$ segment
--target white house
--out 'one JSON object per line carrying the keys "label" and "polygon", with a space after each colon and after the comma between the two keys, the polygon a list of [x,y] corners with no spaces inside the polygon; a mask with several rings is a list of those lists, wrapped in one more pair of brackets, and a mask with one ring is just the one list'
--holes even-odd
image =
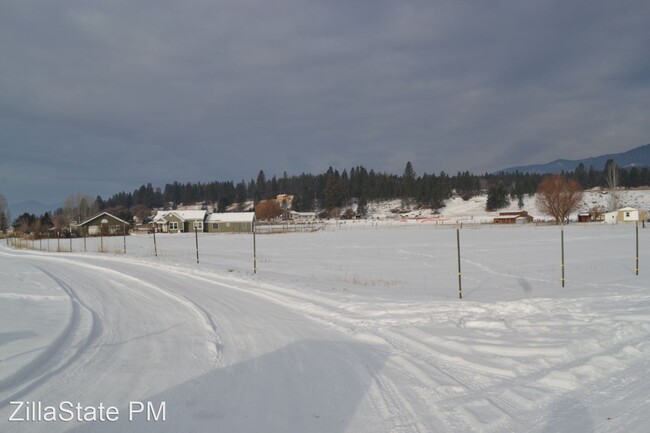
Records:
{"label": "white house", "polygon": [[633,223],[642,221],[646,221],[648,218],[648,212],[640,210],[630,207],[624,207],[616,211],[605,213],[605,222],[609,224],[628,223]]}

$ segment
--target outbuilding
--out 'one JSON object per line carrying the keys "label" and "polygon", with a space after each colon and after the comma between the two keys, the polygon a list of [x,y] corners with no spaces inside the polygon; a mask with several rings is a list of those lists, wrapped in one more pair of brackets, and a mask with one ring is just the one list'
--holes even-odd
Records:
{"label": "outbuilding", "polygon": [[494,224],[524,224],[529,223],[533,221],[533,217],[529,215],[527,211],[518,211],[514,212],[501,212],[498,216],[494,218]]}
{"label": "outbuilding", "polygon": [[206,231],[210,233],[252,233],[256,219],[254,212],[230,212],[228,213],[213,213],[209,215],[206,220]]}
{"label": "outbuilding", "polygon": [[298,222],[314,222],[316,219],[316,213],[314,212],[303,212],[291,211],[290,213],[290,217],[293,221]]}

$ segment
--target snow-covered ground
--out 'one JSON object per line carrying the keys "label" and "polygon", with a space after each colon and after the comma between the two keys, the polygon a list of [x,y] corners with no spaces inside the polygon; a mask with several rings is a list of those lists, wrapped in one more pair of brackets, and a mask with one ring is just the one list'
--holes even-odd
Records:
{"label": "snow-covered ground", "polygon": [[[387,201],[368,204],[369,218],[378,220],[393,219],[403,216],[414,218],[433,219],[433,223],[443,224],[472,223],[492,223],[495,217],[501,212],[525,210],[537,220],[552,221],[551,217],[542,213],[537,206],[535,196],[524,196],[524,206],[520,209],[516,199],[511,201],[510,205],[495,212],[486,212],[487,195],[480,195],[466,201],[459,197],[455,197],[445,201],[445,206],[436,213],[427,209],[414,209],[408,212],[396,213],[391,213],[391,209],[402,209],[402,204],[400,200]],[[631,207],[643,210],[650,210],[650,190],[646,189],[619,190],[619,207]],[[606,191],[594,190],[584,191],[582,203],[575,213],[571,215],[572,220],[577,220],[577,212],[587,212],[597,206],[607,210],[610,206],[610,196]]]}
{"label": "snow-covered ground", "polygon": [[[89,239],[83,253],[83,239],[73,239],[73,252],[55,253],[56,241],[34,242],[37,251],[0,246],[0,432],[9,432],[546,432],[647,432],[650,421],[650,278],[650,229],[640,229],[640,274],[635,276],[635,227],[630,225],[572,224],[565,227],[566,287],[560,287],[560,228],[552,226],[505,227],[467,224],[460,230],[463,300],[458,298],[457,230],[450,225],[396,223],[351,223],[326,226],[315,232],[256,236],[257,274],[253,274],[253,236],[199,234],[199,264],[194,235],[157,235],[157,257],[151,235],[127,236],[127,254],[123,254],[123,238],[103,239],[105,254],[99,254],[99,239]],[[56,406],[65,401],[86,406],[115,406],[121,415],[115,422],[9,422],[14,400]],[[129,423],[128,410],[130,401],[150,401],[156,409],[165,401],[166,421],[146,421],[140,413]]]}

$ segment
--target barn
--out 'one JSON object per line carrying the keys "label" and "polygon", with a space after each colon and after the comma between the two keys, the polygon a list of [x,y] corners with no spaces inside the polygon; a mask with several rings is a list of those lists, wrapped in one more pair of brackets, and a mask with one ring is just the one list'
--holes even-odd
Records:
{"label": "barn", "polygon": [[501,212],[498,216],[494,218],[494,224],[524,224],[529,223],[533,221],[533,217],[529,215],[527,211],[518,211],[514,212]]}

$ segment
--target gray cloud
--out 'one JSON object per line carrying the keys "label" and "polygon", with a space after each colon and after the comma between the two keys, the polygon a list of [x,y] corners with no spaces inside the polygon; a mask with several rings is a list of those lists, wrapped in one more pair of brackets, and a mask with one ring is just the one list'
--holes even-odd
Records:
{"label": "gray cloud", "polygon": [[325,170],[330,164],[340,169],[358,165],[399,173],[410,159],[419,173],[464,170],[480,172],[517,164],[543,162],[560,157],[576,158],[624,150],[650,142],[650,58],[650,30],[644,20],[650,13],[650,4],[644,1],[511,2],[429,1],[198,1],[74,1],[14,0],[3,3],[0,20],[0,140],[4,151],[0,161],[0,191],[11,200],[60,198],[75,193],[108,195],[123,189],[131,190],[146,182],[251,179],[263,168],[267,175]]}

